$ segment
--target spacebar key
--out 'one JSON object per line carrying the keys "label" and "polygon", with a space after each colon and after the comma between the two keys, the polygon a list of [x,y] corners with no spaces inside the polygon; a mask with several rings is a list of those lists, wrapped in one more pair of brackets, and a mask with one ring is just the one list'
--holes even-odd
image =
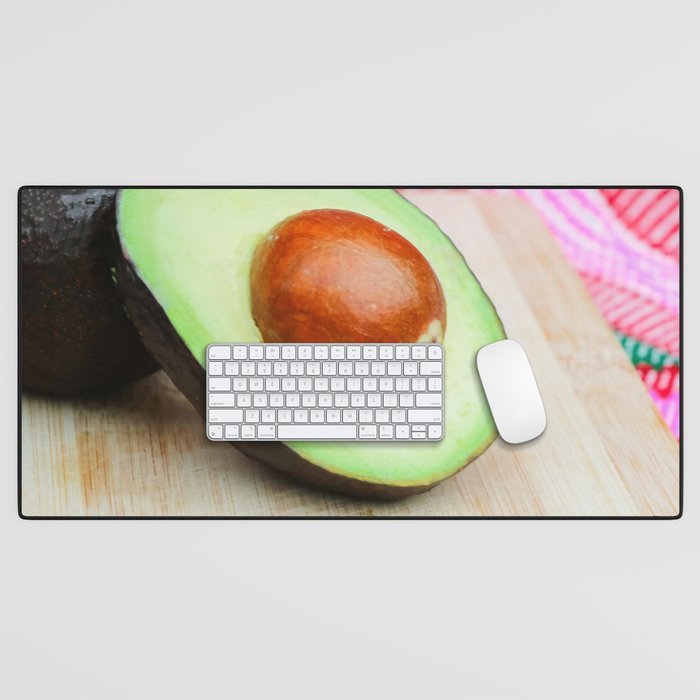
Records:
{"label": "spacebar key", "polygon": [[357,427],[354,425],[278,425],[278,439],[283,440],[298,440],[331,439],[346,440],[357,439]]}

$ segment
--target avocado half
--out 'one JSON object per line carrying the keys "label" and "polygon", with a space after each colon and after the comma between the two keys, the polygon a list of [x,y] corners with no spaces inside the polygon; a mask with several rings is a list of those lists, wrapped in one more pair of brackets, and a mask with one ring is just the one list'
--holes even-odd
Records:
{"label": "avocado half", "polygon": [[127,308],[149,350],[201,415],[205,416],[205,354],[207,345],[214,342],[263,342],[251,311],[250,268],[256,246],[277,223],[298,212],[314,209],[345,209],[369,216],[401,234],[422,252],[441,282],[447,305],[447,325],[445,337],[445,436],[439,443],[311,442],[231,443],[245,453],[314,486],[351,495],[393,499],[427,490],[462,468],[486,450],[497,434],[476,373],[475,354],[482,346],[506,337],[494,307],[454,245],[431,219],[393,190],[384,189],[128,189],[120,191],[117,204],[117,226],[122,253],[117,274]]}
{"label": "avocado half", "polygon": [[20,241],[20,273],[21,375],[23,388],[44,393],[70,396],[112,391],[155,370],[157,366],[142,344],[137,332],[129,320],[112,277],[115,242],[115,206],[116,190],[100,188],[24,187],[19,191]]}

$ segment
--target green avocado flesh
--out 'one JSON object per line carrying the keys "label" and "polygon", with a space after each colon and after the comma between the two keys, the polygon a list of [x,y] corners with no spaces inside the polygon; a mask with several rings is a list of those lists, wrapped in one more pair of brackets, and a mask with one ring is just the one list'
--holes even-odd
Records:
{"label": "green avocado flesh", "polygon": [[447,307],[447,325],[445,337],[445,428],[443,441],[430,443],[289,442],[286,446],[306,461],[327,472],[368,483],[405,487],[434,484],[454,473],[485,450],[495,437],[496,431],[476,373],[475,354],[482,346],[506,337],[500,321],[490,301],[454,245],[432,220],[392,189],[135,189],[122,191],[118,203],[118,226],[123,253],[138,277],[164,311],[170,323],[201,367],[205,367],[206,345],[216,342],[263,342],[251,312],[249,273],[253,252],[260,241],[279,221],[305,210],[330,208],[354,211],[369,216],[401,234],[421,251],[432,267],[443,288]]}

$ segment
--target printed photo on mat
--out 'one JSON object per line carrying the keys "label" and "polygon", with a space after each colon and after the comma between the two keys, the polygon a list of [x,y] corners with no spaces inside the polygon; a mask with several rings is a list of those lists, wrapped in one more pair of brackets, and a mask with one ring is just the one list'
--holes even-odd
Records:
{"label": "printed photo on mat", "polygon": [[20,446],[19,513],[24,518],[310,518],[676,518],[682,511],[681,291],[682,193],[678,187],[613,188],[157,187],[26,187],[18,193]]}

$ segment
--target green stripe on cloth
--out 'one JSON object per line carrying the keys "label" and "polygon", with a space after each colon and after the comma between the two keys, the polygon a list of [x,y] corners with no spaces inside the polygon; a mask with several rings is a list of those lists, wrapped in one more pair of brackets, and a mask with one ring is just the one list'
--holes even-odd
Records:
{"label": "green stripe on cloth", "polygon": [[639,364],[647,364],[656,369],[660,369],[666,366],[674,365],[678,365],[679,361],[677,357],[657,348],[642,342],[630,336],[624,334],[615,330],[615,334],[621,344],[635,366]]}

